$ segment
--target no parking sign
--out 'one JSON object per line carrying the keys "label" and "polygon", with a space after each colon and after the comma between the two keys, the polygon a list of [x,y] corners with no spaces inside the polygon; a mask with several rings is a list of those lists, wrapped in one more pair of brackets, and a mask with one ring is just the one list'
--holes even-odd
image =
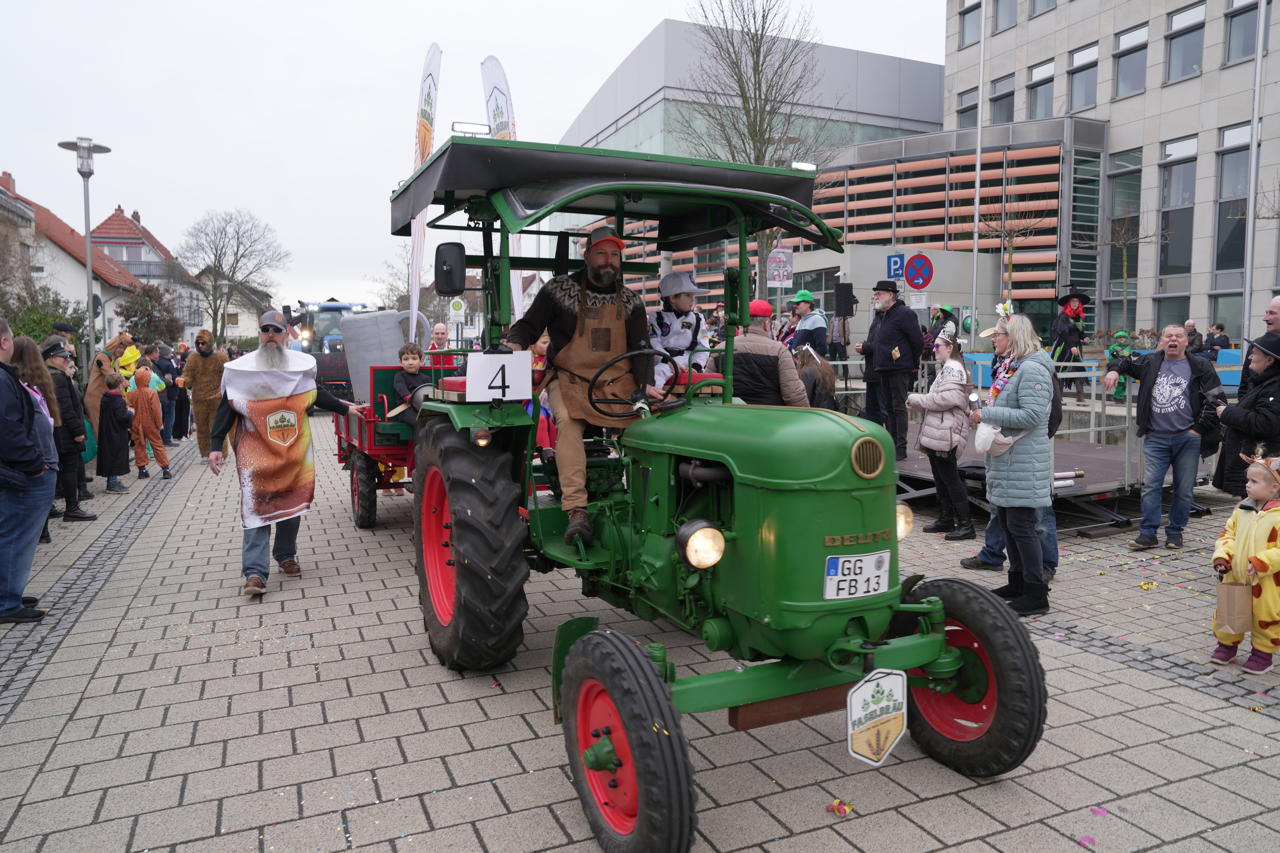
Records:
{"label": "no parking sign", "polygon": [[908,285],[913,289],[922,290],[929,285],[933,277],[934,269],[931,261],[924,253],[917,253],[907,259],[904,269],[904,277]]}

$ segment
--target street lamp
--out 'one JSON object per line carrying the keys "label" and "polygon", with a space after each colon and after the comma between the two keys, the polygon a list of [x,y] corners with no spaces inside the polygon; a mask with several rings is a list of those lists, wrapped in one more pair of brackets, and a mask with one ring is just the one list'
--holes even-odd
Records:
{"label": "street lamp", "polygon": [[[94,173],[93,154],[109,153],[111,149],[103,145],[93,143],[91,138],[79,137],[74,141],[58,142],[58,147],[77,152],[77,170],[83,179],[86,288],[86,310],[89,315],[87,325],[87,357],[83,367],[87,369],[94,356],[96,348],[93,309],[93,283],[89,188],[89,179]],[[106,337],[106,322],[104,309],[104,342]]]}

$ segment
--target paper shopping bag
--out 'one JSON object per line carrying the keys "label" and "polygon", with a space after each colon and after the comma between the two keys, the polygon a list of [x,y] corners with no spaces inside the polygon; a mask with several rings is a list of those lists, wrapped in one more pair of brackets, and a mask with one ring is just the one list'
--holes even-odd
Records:
{"label": "paper shopping bag", "polygon": [[1220,582],[1217,586],[1217,600],[1216,623],[1218,629],[1226,633],[1239,634],[1249,633],[1252,628],[1252,584]]}

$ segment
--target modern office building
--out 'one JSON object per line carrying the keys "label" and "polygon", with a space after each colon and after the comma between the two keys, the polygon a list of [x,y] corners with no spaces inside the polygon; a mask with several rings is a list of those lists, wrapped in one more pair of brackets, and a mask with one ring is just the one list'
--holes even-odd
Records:
{"label": "modern office building", "polygon": [[[1087,119],[1105,123],[1100,207],[1098,273],[1097,328],[1154,328],[1191,318],[1203,329],[1211,322],[1223,322],[1234,339],[1239,334],[1243,306],[1250,127],[1252,115],[1257,0],[1208,0],[1196,3],[1124,0],[948,0],[945,121],[947,130],[974,128],[981,111],[984,149],[1023,134],[1024,123],[1048,119]],[[1277,138],[1280,70],[1264,56],[1260,159],[1252,302],[1255,319],[1277,287],[1277,220],[1280,216],[1280,142]],[[1083,271],[1059,269],[1058,288],[1077,283]]]}
{"label": "modern office building", "polygon": [[[681,131],[700,95],[689,83],[698,59],[704,52],[697,25],[665,19],[639,42],[582,109],[560,141],[564,144],[681,156],[693,154]],[[831,152],[863,143],[941,130],[943,117],[943,66],[889,56],[816,44],[814,55],[816,75],[806,103],[793,104],[793,110],[820,129],[819,145]],[[715,294],[719,294],[719,284],[726,258],[736,257],[737,245],[716,244],[676,254],[669,259],[674,270],[691,272]],[[629,244],[628,260],[659,260],[649,244],[638,240]],[[629,285],[645,291],[648,298],[656,301],[656,279],[628,277]],[[644,237],[648,223],[633,223],[625,236]],[[797,156],[813,156],[811,152],[797,152]]]}
{"label": "modern office building", "polygon": [[[690,104],[702,99],[690,82],[700,57],[706,53],[696,24],[665,19],[641,40],[589,100],[561,139],[564,144],[673,155],[689,155],[690,149],[679,133],[682,116],[690,116]],[[941,129],[943,116],[941,65],[817,44],[814,51],[815,78],[806,103],[793,104],[792,111],[820,128],[822,147],[835,147]]]}

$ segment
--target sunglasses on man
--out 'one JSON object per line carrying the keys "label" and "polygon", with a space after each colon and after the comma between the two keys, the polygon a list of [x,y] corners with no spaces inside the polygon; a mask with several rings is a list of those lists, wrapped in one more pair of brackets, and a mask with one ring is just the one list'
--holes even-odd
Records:
{"label": "sunglasses on man", "polygon": [[264,334],[280,334],[284,332],[284,329],[273,325],[265,325],[260,328],[260,332]]}

